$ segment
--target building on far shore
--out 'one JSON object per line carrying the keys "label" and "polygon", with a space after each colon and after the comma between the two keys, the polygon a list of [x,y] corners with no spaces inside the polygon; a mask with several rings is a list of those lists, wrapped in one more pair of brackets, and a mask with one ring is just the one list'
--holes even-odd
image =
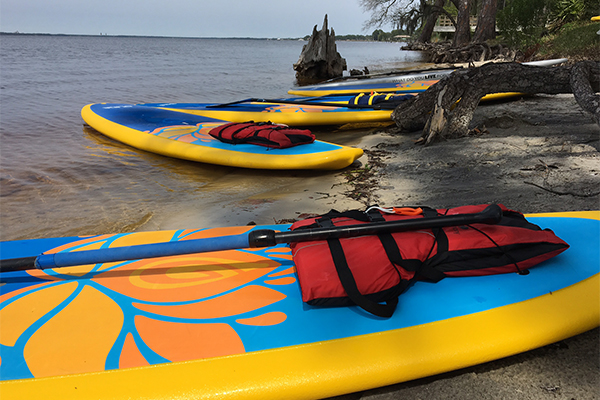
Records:
{"label": "building on far shore", "polygon": [[[450,19],[445,15],[441,15],[438,19],[434,28],[434,32],[455,32],[455,28]],[[477,24],[477,16],[470,16],[470,24],[471,30],[474,30]]]}

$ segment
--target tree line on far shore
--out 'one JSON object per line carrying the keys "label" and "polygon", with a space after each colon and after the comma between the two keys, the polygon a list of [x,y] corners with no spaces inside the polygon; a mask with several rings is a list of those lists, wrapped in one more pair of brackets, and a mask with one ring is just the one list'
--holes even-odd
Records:
{"label": "tree line on far shore", "polygon": [[[362,35],[358,34],[338,35],[336,33],[336,40],[339,41],[400,41],[405,41],[409,36],[407,31],[402,29],[395,29],[390,32],[386,32],[381,29],[375,29],[372,34]],[[310,35],[306,35],[303,40],[308,40],[310,37]]]}

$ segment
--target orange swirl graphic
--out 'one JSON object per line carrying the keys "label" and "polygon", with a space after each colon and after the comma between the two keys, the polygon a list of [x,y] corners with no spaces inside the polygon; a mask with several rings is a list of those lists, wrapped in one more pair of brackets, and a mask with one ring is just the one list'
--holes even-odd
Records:
{"label": "orange swirl graphic", "polygon": [[[278,105],[274,106],[268,107],[264,110],[267,112],[271,112],[294,113],[301,112],[310,113],[319,113],[324,112],[323,107],[319,106],[308,106],[286,105]],[[329,109],[335,109],[333,106]]]}
{"label": "orange swirl graphic", "polygon": [[[274,261],[255,254],[232,250],[215,253],[185,255],[172,257],[141,260],[131,263],[99,275],[93,279],[104,286],[117,292],[139,300],[158,302],[173,302],[194,300],[214,296],[241,286],[272,272],[280,264]],[[122,274],[128,274],[130,279],[123,279]]]}

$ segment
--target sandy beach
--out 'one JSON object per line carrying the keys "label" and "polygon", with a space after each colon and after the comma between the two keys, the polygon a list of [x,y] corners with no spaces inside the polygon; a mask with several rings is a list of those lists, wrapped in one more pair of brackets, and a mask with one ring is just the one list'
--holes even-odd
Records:
{"label": "sandy beach", "polygon": [[[343,171],[331,174],[302,174],[301,185],[296,184],[287,191],[267,192],[251,197],[234,209],[227,207],[222,211],[230,216],[230,222],[239,224],[284,222],[326,212],[333,208],[341,211],[376,204],[387,206],[414,205],[427,205],[438,208],[481,203],[500,203],[525,213],[600,209],[599,196],[600,186],[599,127],[579,108],[572,95],[538,96],[506,102],[480,104],[472,124],[481,130],[478,135],[434,144],[428,147],[414,145],[421,133],[397,134],[392,127],[371,130],[364,134],[357,145],[366,151],[358,163]],[[599,330],[595,329],[570,339],[522,354],[462,370],[392,386],[336,397],[341,400],[369,399],[378,400],[403,398],[422,399],[600,399]]]}

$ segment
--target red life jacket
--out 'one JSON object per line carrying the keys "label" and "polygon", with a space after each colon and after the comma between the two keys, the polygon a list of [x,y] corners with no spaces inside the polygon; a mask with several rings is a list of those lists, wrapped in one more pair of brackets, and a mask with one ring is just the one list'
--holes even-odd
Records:
{"label": "red life jacket", "polygon": [[[358,237],[294,243],[290,244],[301,288],[303,301],[311,305],[324,306],[357,305],[374,314],[383,317],[391,317],[398,302],[398,296],[417,280],[436,282],[446,277],[486,275],[514,272],[525,274],[529,268],[566,250],[570,246],[549,230],[544,230],[526,220],[522,214],[500,205],[503,212],[502,220],[496,225],[479,224],[374,235]],[[356,210],[340,213],[333,210],[328,214],[294,223],[290,229],[339,226],[413,218],[481,212],[488,205],[478,205],[436,210],[425,207],[398,214],[389,214],[378,208],[372,208],[365,212]]]}
{"label": "red life jacket", "polygon": [[210,135],[226,143],[235,144],[248,143],[273,148],[287,148],[299,145],[312,143],[315,139],[315,135],[308,130],[295,129],[284,125],[273,124],[269,122],[260,123],[248,122],[243,123],[230,123],[216,127],[209,131]]}

